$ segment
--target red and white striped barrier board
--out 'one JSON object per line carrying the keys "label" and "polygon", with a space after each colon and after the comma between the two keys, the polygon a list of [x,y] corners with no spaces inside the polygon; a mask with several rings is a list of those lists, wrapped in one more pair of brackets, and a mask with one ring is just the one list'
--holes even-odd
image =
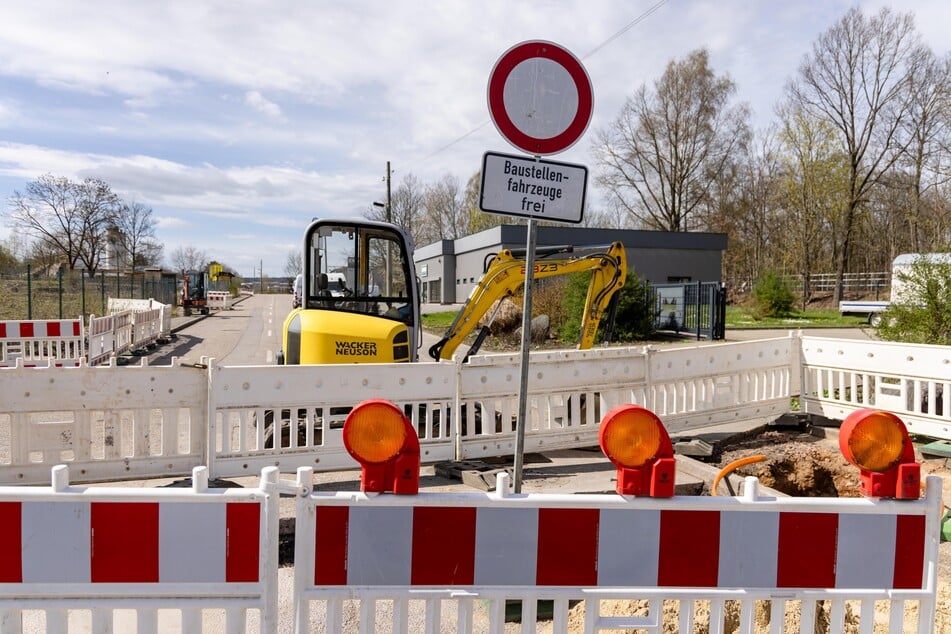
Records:
{"label": "red and white striped barrier board", "polygon": [[317,506],[316,515],[315,586],[346,585],[371,586],[543,586],[614,587],[875,588],[922,589],[924,581],[925,516],[829,512],[759,512],[703,510],[584,508],[542,508]]}
{"label": "red and white striped barrier board", "polygon": [[46,320],[0,321],[0,367],[78,367],[85,356],[85,341],[82,319],[73,320]]}
{"label": "red and white striped barrier board", "polygon": [[52,339],[73,338],[82,337],[82,320],[43,320],[21,321],[0,321],[0,340],[11,339]]}
{"label": "red and white striped barrier board", "polygon": [[76,583],[255,583],[259,580],[261,505],[234,501],[230,503],[33,501],[0,501],[0,583],[35,584]]}
{"label": "red and white striped barrier board", "polygon": [[[299,632],[309,631],[311,611],[325,609],[330,630],[344,626],[348,601],[360,600],[361,632],[374,632],[375,607],[390,601],[404,613],[411,601],[424,600],[434,628],[439,626],[440,600],[457,599],[460,631],[473,631],[474,600],[485,602],[490,624],[502,630],[508,600],[521,601],[524,622],[534,622],[536,600],[554,600],[554,631],[567,631],[569,601],[585,602],[585,633],[611,629],[658,630],[676,620],[680,632],[694,631],[694,601],[709,602],[709,631],[724,631],[726,603],[737,602],[741,631],[752,631],[758,601],[768,601],[772,628],[781,627],[786,609],[798,611],[804,631],[819,623],[818,610],[829,610],[828,632],[843,632],[848,601],[860,605],[862,631],[871,631],[877,603],[888,602],[888,632],[934,631],[941,504],[941,479],[931,476],[923,500],[898,500],[871,498],[779,498],[758,496],[758,481],[748,477],[743,497],[678,497],[659,499],[598,495],[424,493],[408,496],[316,493],[298,498],[295,544],[295,606]],[[649,613],[601,615],[601,599],[644,601]],[[313,474],[306,468],[298,471],[298,485],[308,485]],[[678,614],[667,615],[666,601],[678,602]],[[496,489],[507,491],[506,479]]]}
{"label": "red and white striped barrier board", "polygon": [[[52,469],[52,487],[0,486],[0,632],[34,631],[37,615],[43,618],[42,632],[86,631],[277,632],[278,477],[276,469],[264,470],[258,488],[208,489],[208,469],[199,466],[192,470],[192,488],[70,487],[68,467],[60,464]],[[75,617],[90,614],[93,627],[74,626]]]}
{"label": "red and white striped barrier board", "polygon": [[207,294],[207,304],[209,309],[214,310],[227,310],[231,309],[232,301],[231,293],[226,291],[209,291]]}

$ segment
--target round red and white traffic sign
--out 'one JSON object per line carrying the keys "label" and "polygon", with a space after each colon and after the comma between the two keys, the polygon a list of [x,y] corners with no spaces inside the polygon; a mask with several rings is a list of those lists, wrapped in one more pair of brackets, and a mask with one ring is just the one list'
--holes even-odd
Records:
{"label": "round red and white traffic sign", "polygon": [[515,147],[534,155],[548,155],[561,152],[569,148],[582,136],[590,121],[593,108],[593,93],[589,76],[579,60],[563,47],[548,41],[532,40],[515,45],[503,54],[496,63],[490,75],[487,94],[489,111],[494,124],[502,136]]}

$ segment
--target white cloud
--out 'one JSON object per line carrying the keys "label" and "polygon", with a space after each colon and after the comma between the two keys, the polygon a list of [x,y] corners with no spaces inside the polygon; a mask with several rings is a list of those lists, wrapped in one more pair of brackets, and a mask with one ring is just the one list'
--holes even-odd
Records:
{"label": "white cloud", "polygon": [[[485,94],[490,69],[503,51],[521,40],[540,38],[558,42],[582,58],[595,90],[594,116],[586,138],[557,159],[588,164],[592,134],[615,118],[628,94],[659,77],[666,63],[704,45],[709,48],[715,72],[728,72],[738,85],[737,97],[755,108],[758,123],[772,119],[772,107],[812,42],[852,5],[852,0],[798,0],[794,3],[691,0],[669,1],[641,22],[632,23],[656,2],[621,3],[614,0],[538,0],[525,4],[499,0],[384,3],[362,0],[312,3],[287,0],[259,3],[207,0],[197,3],[130,3],[125,0],[52,1],[5,4],[0,29],[0,200],[41,174],[104,178],[122,195],[152,206],[160,219],[159,236],[170,245],[200,241],[228,251],[227,262],[256,262],[285,245],[296,245],[303,225],[316,215],[357,215],[385,194],[381,179],[388,160],[392,162],[394,185],[411,173],[426,182],[450,173],[463,182],[478,169],[485,150],[513,151],[489,122]],[[887,3],[898,11],[913,10],[925,40],[940,54],[947,52],[951,5],[947,0],[865,0],[859,4],[871,13]]]}
{"label": "white cloud", "polygon": [[191,223],[179,217],[165,216],[156,216],[155,218],[156,226],[160,229],[179,229],[191,226]]}
{"label": "white cloud", "polygon": [[250,91],[245,94],[245,103],[253,109],[270,117],[279,118],[282,114],[280,106],[264,97],[259,91]]}

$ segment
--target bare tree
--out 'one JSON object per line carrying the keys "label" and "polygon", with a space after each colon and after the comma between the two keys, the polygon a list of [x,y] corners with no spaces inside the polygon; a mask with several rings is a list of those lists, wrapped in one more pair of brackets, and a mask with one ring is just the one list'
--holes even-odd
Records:
{"label": "bare tree", "polygon": [[52,251],[58,253],[70,270],[75,269],[80,256],[82,235],[82,220],[83,208],[76,184],[64,177],[55,177],[50,174],[46,174],[26,185],[24,192],[14,191],[9,201],[9,206],[7,214],[10,224],[24,235],[44,244],[44,252]]}
{"label": "bare tree", "polygon": [[463,195],[462,204],[463,212],[466,217],[466,234],[476,233],[500,224],[500,218],[496,215],[483,212],[479,207],[481,180],[481,171],[476,171],[468,180]]}
{"label": "bare tree", "polygon": [[5,243],[0,242],[0,273],[5,269],[10,269],[19,265],[19,261],[12,248],[11,248]]}
{"label": "bare tree", "polygon": [[284,274],[289,277],[295,277],[302,272],[303,268],[302,261],[302,252],[298,249],[293,249],[288,252],[284,267]]}
{"label": "bare tree", "polygon": [[425,222],[420,226],[419,244],[427,244],[442,239],[456,239],[466,234],[468,217],[464,210],[464,202],[461,196],[458,180],[452,176],[447,174],[434,184],[426,186],[423,198],[425,207]]}
{"label": "bare tree", "polygon": [[795,270],[803,276],[803,301],[807,302],[811,294],[810,283],[811,274],[835,265],[835,252],[831,247],[836,244],[837,229],[835,221],[847,204],[847,162],[835,140],[835,131],[828,121],[811,117],[793,102],[779,107],[782,175],[780,182],[781,206],[784,211],[783,231],[787,238],[783,243],[784,251],[792,255]]}
{"label": "bare tree", "polygon": [[153,219],[153,208],[134,202],[121,204],[115,218],[115,227],[119,231],[121,243],[121,249],[125,254],[130,267],[156,265],[161,261],[162,245],[155,240],[156,221]]}
{"label": "bare tree", "polygon": [[600,170],[597,181],[605,187],[613,198],[645,227],[671,231],[688,231],[701,225],[695,216],[702,205],[708,202],[713,175],[719,173],[748,137],[748,110],[744,105],[730,107],[729,102],[735,91],[735,83],[726,76],[716,76],[710,67],[707,50],[692,51],[683,61],[671,61],[651,90],[644,84],[625,102],[621,112],[609,128],[598,133],[594,151]]}
{"label": "bare tree", "polygon": [[839,145],[848,162],[847,203],[837,222],[837,281],[833,299],[837,302],[842,298],[842,280],[852,253],[853,239],[863,205],[873,187],[878,185],[907,149],[910,139],[901,133],[909,115],[913,98],[912,79],[924,54],[911,14],[895,14],[885,7],[869,19],[860,9],[852,8],[840,21],[819,37],[799,68],[798,77],[786,86],[787,98],[808,116],[828,121],[835,127]]}
{"label": "bare tree", "polygon": [[584,210],[581,227],[624,229],[630,228],[631,215],[622,206],[616,198],[607,202],[607,208],[602,210],[587,208]]}
{"label": "bare tree", "polygon": [[[415,244],[419,244],[419,234],[423,220],[424,202],[424,187],[420,179],[410,173],[404,176],[397,188],[393,191],[390,203],[390,222],[400,226],[410,234]],[[385,208],[372,206],[366,214],[368,218],[376,220],[387,220]]]}
{"label": "bare tree", "polygon": [[41,239],[34,241],[31,245],[29,254],[27,259],[34,268],[38,268],[42,275],[50,276],[54,275],[63,268],[62,254],[57,247]]}
{"label": "bare tree", "polygon": [[94,277],[105,255],[107,242],[107,229],[115,224],[116,216],[121,201],[108,184],[99,179],[88,178],[76,186],[81,210],[79,257],[89,277]]}
{"label": "bare tree", "polygon": [[209,260],[206,253],[192,246],[185,246],[174,249],[170,255],[170,262],[172,269],[177,271],[198,270],[205,270],[209,264]]}
{"label": "bare tree", "polygon": [[766,270],[778,270],[782,265],[777,246],[777,213],[775,204],[778,168],[773,135],[768,133],[762,136],[758,144],[750,144],[747,152],[740,153],[714,180],[707,218],[707,229],[727,233],[728,245],[723,264],[725,279],[729,280],[731,291],[747,293]]}
{"label": "bare tree", "polygon": [[951,140],[951,53],[939,61],[931,51],[926,51],[920,60],[917,71],[910,76],[911,100],[908,117],[904,124],[910,141],[903,160],[910,174],[910,187],[911,203],[906,213],[909,247],[912,252],[924,251],[921,244],[922,235],[921,220],[925,214],[926,190],[935,187],[948,176],[942,173],[941,157],[946,156]]}

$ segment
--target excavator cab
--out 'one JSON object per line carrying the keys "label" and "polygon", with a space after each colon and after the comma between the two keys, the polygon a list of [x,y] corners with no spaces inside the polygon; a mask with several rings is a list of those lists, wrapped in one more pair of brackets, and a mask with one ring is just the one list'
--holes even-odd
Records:
{"label": "excavator cab", "polygon": [[420,306],[410,240],[402,229],[392,224],[361,219],[332,220],[320,219],[309,224],[304,237],[301,307],[290,312],[284,323],[282,349],[278,354],[278,364],[369,363],[416,362],[420,343]]}

